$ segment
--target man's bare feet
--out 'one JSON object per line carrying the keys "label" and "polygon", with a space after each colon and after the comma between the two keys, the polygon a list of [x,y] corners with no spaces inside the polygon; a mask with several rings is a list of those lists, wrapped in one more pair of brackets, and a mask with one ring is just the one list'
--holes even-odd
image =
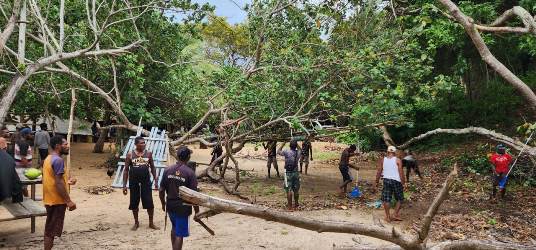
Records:
{"label": "man's bare feet", "polygon": [[395,221],[402,221],[401,217],[399,216],[401,215],[391,215],[392,220]]}
{"label": "man's bare feet", "polygon": [[135,223],[131,229],[132,231],[136,231],[139,227],[139,223]]}
{"label": "man's bare feet", "polygon": [[392,222],[391,221],[390,217],[384,217],[384,220],[388,223]]}
{"label": "man's bare feet", "polygon": [[153,224],[151,224],[150,223],[149,228],[156,230],[157,230],[161,229]]}

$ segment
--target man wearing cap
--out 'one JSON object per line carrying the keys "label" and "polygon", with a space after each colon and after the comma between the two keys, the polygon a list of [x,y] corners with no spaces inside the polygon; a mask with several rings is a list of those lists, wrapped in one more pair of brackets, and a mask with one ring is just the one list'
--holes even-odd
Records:
{"label": "man wearing cap", "polygon": [[[490,161],[493,164],[492,169],[493,174],[492,179],[492,198],[496,197],[497,187],[502,179],[505,178],[509,170],[509,166],[512,160],[512,156],[506,152],[506,147],[502,144],[497,145],[496,153],[491,154]],[[506,182],[504,187],[499,187],[500,197],[504,198],[506,190]]]}
{"label": "man wearing cap", "polygon": [[[401,160],[396,157],[396,147],[390,145],[387,150],[387,155],[378,161],[378,167],[374,189],[376,188],[382,175],[383,175],[383,181],[382,200],[385,213],[385,219],[388,223],[392,220],[401,221],[400,212],[401,204],[404,199],[403,189],[404,191],[405,182]],[[390,203],[393,194],[397,202],[395,206],[395,212],[392,216],[390,213]]]}
{"label": "man wearing cap", "polygon": [[[164,171],[160,186],[159,195],[163,211],[167,212],[169,216],[172,225],[171,238],[172,250],[181,250],[183,245],[183,238],[189,236],[189,217],[192,213],[192,206],[186,203],[180,198],[179,187],[184,186],[197,192],[197,179],[193,170],[187,166],[188,162],[189,162],[192,151],[185,146],[181,146],[177,151],[178,162]],[[199,206],[193,206],[196,214],[199,213]]]}
{"label": "man wearing cap", "polygon": [[150,173],[151,173],[155,182],[155,188],[158,188],[156,169],[154,165],[152,154],[151,152],[145,149],[146,145],[143,137],[139,136],[134,139],[135,149],[127,154],[125,162],[125,166],[123,178],[123,194],[127,195],[128,191],[126,185],[128,180],[130,192],[130,200],[129,209],[132,210],[135,223],[132,229],[134,231],[138,229],[139,225],[138,215],[139,209],[139,204],[141,199],[143,209],[147,210],[149,221],[149,228],[157,230],[159,229],[154,223],[153,219],[154,215],[154,205],[152,195],[152,185],[150,177]]}
{"label": "man wearing cap", "polygon": [[339,164],[339,169],[341,173],[343,179],[343,183],[339,186],[340,192],[340,196],[344,196],[347,192],[347,186],[352,180],[351,175],[350,177],[349,169],[350,167],[359,170],[359,168],[350,163],[350,157],[357,155],[358,153],[355,152],[357,148],[356,145],[352,144],[342,152]]}

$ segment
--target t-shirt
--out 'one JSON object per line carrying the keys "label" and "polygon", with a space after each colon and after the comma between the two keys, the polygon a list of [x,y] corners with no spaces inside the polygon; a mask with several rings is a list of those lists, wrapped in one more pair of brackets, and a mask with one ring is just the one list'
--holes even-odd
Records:
{"label": "t-shirt", "polygon": [[346,149],[344,149],[341,155],[339,166],[348,166],[349,164],[350,153],[348,148]]}
{"label": "t-shirt", "polygon": [[416,159],[411,155],[406,155],[402,160],[402,166],[404,167],[411,168],[415,168],[417,165],[418,164]]}
{"label": "t-shirt", "polygon": [[46,131],[40,131],[35,133],[34,144],[37,148],[42,149],[47,149],[49,148],[50,140],[50,136],[48,132]]}
{"label": "t-shirt", "polygon": [[507,173],[509,169],[509,164],[511,163],[512,159],[512,158],[508,153],[502,154],[495,153],[491,156],[490,161],[495,167],[496,172],[499,173]]}
{"label": "t-shirt", "polygon": [[185,186],[190,189],[197,191],[197,178],[194,172],[188,167],[184,164],[179,162],[174,165],[168,168],[164,171],[162,179],[160,185],[160,191],[165,191],[167,194],[166,201],[166,210],[177,214],[181,216],[187,216],[191,215],[192,211],[192,207],[188,205],[184,205],[182,200],[180,199],[179,186]]}
{"label": "t-shirt", "polygon": [[312,144],[308,141],[304,141],[302,144],[302,155],[307,156],[309,156]]}
{"label": "t-shirt", "polygon": [[[15,144],[14,151],[14,158],[16,162],[16,165],[22,167],[27,167],[31,166],[33,155],[32,149],[29,143],[25,140],[20,140]],[[27,160],[28,164],[27,166],[23,166],[22,161],[23,157]]]}
{"label": "t-shirt", "polygon": [[64,185],[69,193],[69,187],[67,184],[68,173],[66,173],[64,166],[64,160],[59,156],[55,154],[52,154],[47,157],[43,163],[43,203],[46,205],[54,205],[65,204],[65,201],[58,192],[56,186],[56,180],[54,176],[63,175]]}
{"label": "t-shirt", "polygon": [[298,161],[300,158],[301,154],[299,150],[293,150],[287,149],[289,150],[284,150],[278,153],[280,155],[284,156],[285,158],[285,166],[284,166],[287,172],[293,172],[298,170]]}

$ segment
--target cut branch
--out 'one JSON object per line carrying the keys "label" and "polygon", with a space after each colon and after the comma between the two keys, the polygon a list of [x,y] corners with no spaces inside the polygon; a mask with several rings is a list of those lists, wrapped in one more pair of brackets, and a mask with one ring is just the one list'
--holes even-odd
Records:
{"label": "cut branch", "polygon": [[448,196],[449,191],[453,184],[457,174],[457,165],[455,162],[453,169],[445,181],[442,188],[436,196],[434,200],[428,209],[423,221],[420,231],[418,232],[419,238],[420,243],[424,242],[428,235],[432,221],[438,210],[440,206],[443,202]]}
{"label": "cut branch", "polygon": [[[443,129],[439,128],[425,133],[413,138],[409,140],[405,143],[397,147],[400,149],[404,149],[408,148],[412,144],[422,140],[434,135],[443,134],[453,134],[457,135],[466,134],[477,134],[502,143],[508,145],[519,152],[524,146],[524,143],[520,141],[507,136],[484,128],[478,127],[467,127],[469,128],[457,129]],[[536,156],[536,148],[530,146],[526,146],[524,152],[532,156]]]}

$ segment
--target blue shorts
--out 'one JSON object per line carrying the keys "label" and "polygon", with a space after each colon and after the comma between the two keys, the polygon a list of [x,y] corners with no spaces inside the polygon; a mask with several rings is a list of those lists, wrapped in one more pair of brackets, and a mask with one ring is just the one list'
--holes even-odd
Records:
{"label": "blue shorts", "polygon": [[189,216],[182,216],[172,212],[168,212],[172,226],[172,230],[174,230],[176,238],[177,237],[188,237],[189,235]]}

